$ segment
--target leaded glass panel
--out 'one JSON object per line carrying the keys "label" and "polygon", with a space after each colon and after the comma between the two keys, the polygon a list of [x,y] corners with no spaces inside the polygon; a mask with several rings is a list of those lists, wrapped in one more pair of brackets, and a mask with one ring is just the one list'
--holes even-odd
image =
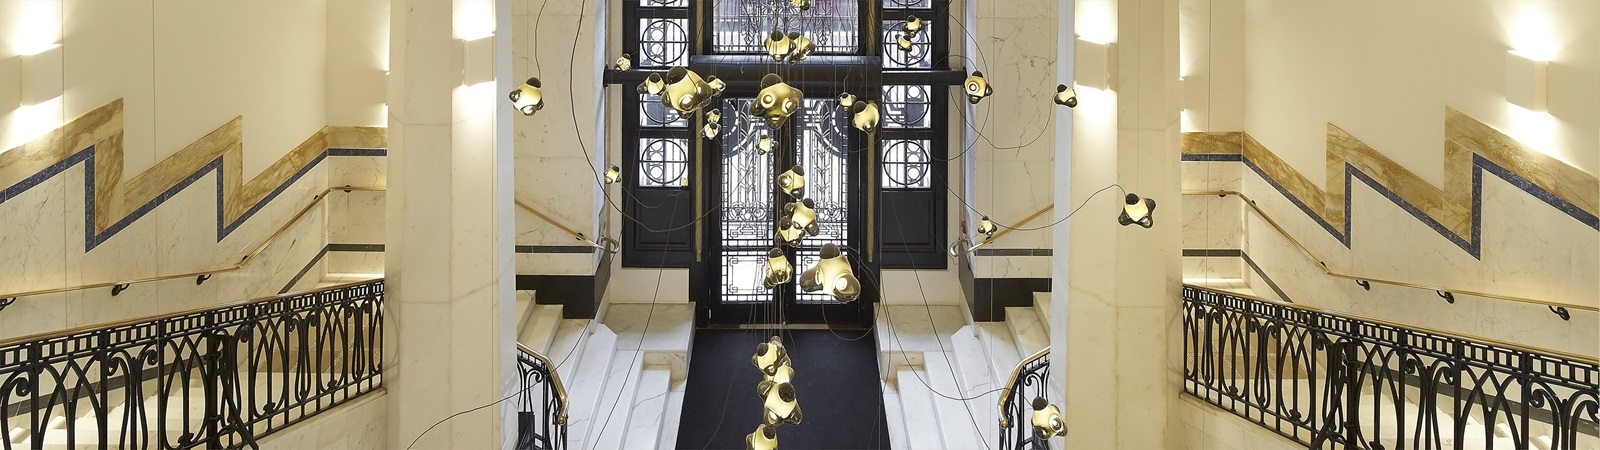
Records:
{"label": "leaded glass panel", "polygon": [[933,47],[932,43],[933,29],[936,25],[933,21],[924,18],[924,29],[911,39],[911,46],[909,50],[902,50],[897,43],[898,38],[905,33],[905,22],[898,20],[882,20],[883,64],[886,69],[928,69],[933,67]]}
{"label": "leaded glass panel", "polygon": [[686,186],[688,182],[688,141],[684,139],[662,138],[645,138],[639,140],[640,155],[638,184],[642,187],[677,187]]}
{"label": "leaded glass panel", "polygon": [[914,189],[931,187],[931,178],[929,174],[931,158],[929,150],[930,140],[885,139],[881,144],[884,149],[883,156],[883,173],[881,187],[888,189]]}
{"label": "leaded glass panel", "polygon": [[713,9],[713,33],[712,52],[723,54],[765,54],[765,42],[772,31],[798,32],[812,40],[816,46],[814,54],[860,54],[860,9],[857,2],[829,0],[812,2],[811,10],[801,11],[790,2],[775,0],[718,0]]}
{"label": "leaded glass panel", "polygon": [[927,128],[931,126],[931,87],[926,85],[892,85],[883,87],[883,96],[881,102],[884,117],[888,120],[882,121],[882,128]]}
{"label": "leaded glass panel", "polygon": [[751,98],[724,99],[723,107],[721,145],[722,195],[724,203],[721,209],[721,243],[726,248],[770,248],[774,242],[775,222],[773,157],[773,153],[763,154],[757,151],[757,142],[764,136],[770,136],[771,132],[761,119],[748,114]]}
{"label": "leaded glass panel", "polygon": [[791,120],[797,119],[798,142],[796,147],[798,164],[804,167],[806,175],[806,196],[815,202],[821,233],[815,237],[808,237],[802,244],[806,247],[819,247],[824,243],[832,242],[842,246],[847,244],[848,232],[848,199],[850,192],[848,184],[849,143],[845,133],[851,129],[846,121],[846,113],[831,99],[808,99],[803,100],[802,107]]}
{"label": "leaded glass panel", "polygon": [[642,67],[666,67],[687,65],[689,41],[688,20],[680,18],[641,18],[639,22],[639,57],[637,63]]}
{"label": "leaded glass panel", "polygon": [[729,249],[723,251],[721,270],[721,291],[722,301],[728,303],[764,303],[772,301],[774,294],[763,285],[765,265],[768,258],[767,250],[741,250]]}

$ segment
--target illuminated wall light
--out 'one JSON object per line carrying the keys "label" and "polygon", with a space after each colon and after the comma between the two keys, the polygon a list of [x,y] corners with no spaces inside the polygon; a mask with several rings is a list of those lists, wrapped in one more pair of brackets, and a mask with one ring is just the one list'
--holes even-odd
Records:
{"label": "illuminated wall light", "polygon": [[1080,37],[1076,41],[1076,72],[1075,77],[1077,85],[1102,90],[1111,90],[1112,59],[1114,44],[1093,42]]}
{"label": "illuminated wall light", "polygon": [[0,142],[0,152],[4,152],[40,137],[61,126],[62,122],[62,98],[58,96],[40,103],[20,106],[10,114],[12,119],[4,136],[9,138],[9,142]]}
{"label": "illuminated wall light", "polygon": [[9,39],[0,39],[0,41],[10,41],[14,52],[19,55],[34,55],[60,45],[62,38],[62,18],[61,1],[24,1],[22,2],[6,2],[16,4],[16,20],[12,22],[16,27]]}
{"label": "illuminated wall light", "polygon": [[58,45],[52,45],[33,54],[21,56],[20,93],[20,103],[24,105],[39,105],[62,95],[63,87],[63,57],[62,47]]}
{"label": "illuminated wall light", "polygon": [[454,37],[467,41],[475,41],[495,35],[495,2],[491,0],[453,0],[452,11],[452,21]]}
{"label": "illuminated wall light", "polygon": [[1538,60],[1516,51],[1509,51],[1506,56],[1505,96],[1507,101],[1531,111],[1545,111],[1547,94],[1547,79],[1548,61]]}
{"label": "illuminated wall light", "polygon": [[488,82],[494,80],[494,40],[485,37],[472,40],[462,40],[464,60],[462,75],[462,84],[470,86]]}

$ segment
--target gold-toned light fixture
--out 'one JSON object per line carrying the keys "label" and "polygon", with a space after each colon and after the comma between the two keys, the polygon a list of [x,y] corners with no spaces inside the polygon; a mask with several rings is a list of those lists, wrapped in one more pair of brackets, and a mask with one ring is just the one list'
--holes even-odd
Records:
{"label": "gold-toned light fixture", "polygon": [[802,412],[798,404],[795,389],[792,383],[782,383],[773,385],[763,393],[765,400],[763,404],[764,408],[763,420],[766,425],[773,426],[784,424],[799,425],[802,421]]}
{"label": "gold-toned light fixture", "polygon": [[753,432],[746,436],[746,450],[776,450],[778,445],[775,427],[767,425],[763,423]]}
{"label": "gold-toned light fixture", "polygon": [[896,45],[899,50],[908,52],[913,48],[913,43],[911,40],[912,36],[906,33],[897,34],[896,41]]}
{"label": "gold-toned light fixture", "polygon": [[1043,398],[1035,398],[1032,403],[1033,412],[1031,419],[1035,435],[1038,439],[1043,440],[1053,437],[1066,435],[1067,430],[1058,408]]}
{"label": "gold-toned light fixture", "polygon": [[617,71],[627,71],[631,69],[632,62],[631,55],[625,53],[616,59],[613,68]]}
{"label": "gold-toned light fixture", "polygon": [[774,30],[769,35],[765,43],[765,47],[769,57],[778,62],[782,62],[789,57],[793,44],[791,37],[778,30]]}
{"label": "gold-toned light fixture", "polygon": [[1054,101],[1056,104],[1066,106],[1073,109],[1078,104],[1078,100],[1076,96],[1075,88],[1062,84],[1058,84],[1057,91],[1054,97]]}
{"label": "gold-toned light fixture", "polygon": [[542,109],[543,105],[542,93],[540,80],[535,76],[526,80],[525,83],[509,93],[509,98],[516,110],[526,116],[530,116]]}
{"label": "gold-toned light fixture", "polygon": [[971,104],[977,104],[984,98],[990,96],[993,92],[992,86],[988,84],[981,71],[974,71],[964,82],[964,92]]}
{"label": "gold-toned light fixture", "polygon": [[776,146],[776,141],[772,138],[768,136],[762,136],[757,143],[757,152],[764,155],[772,152]]}
{"label": "gold-toned light fixture", "polygon": [[665,89],[665,82],[662,76],[658,73],[651,73],[646,79],[638,85],[637,90],[639,94],[658,95]]}
{"label": "gold-toned light fixture", "polygon": [[1137,224],[1147,229],[1153,227],[1153,211],[1157,205],[1153,199],[1145,198],[1141,199],[1138,195],[1132,193],[1128,193],[1125,198],[1125,204],[1123,210],[1118,218],[1118,223],[1124,226],[1133,224]]}
{"label": "gold-toned light fixture", "polygon": [[846,92],[840,95],[838,100],[841,108],[848,108],[852,106],[857,100],[855,96]]}
{"label": "gold-toned light fixture", "polygon": [[769,258],[765,267],[765,272],[764,285],[768,290],[782,284],[788,283],[792,279],[793,268],[781,248],[774,248],[769,251]]}
{"label": "gold-toned light fixture", "polygon": [[620,181],[621,175],[619,166],[612,165],[604,172],[604,178],[605,184],[614,184]]}
{"label": "gold-toned light fixture", "polygon": [[796,199],[800,199],[804,197],[805,180],[803,167],[799,165],[795,165],[785,172],[779,175],[776,180],[778,188],[790,196]]}
{"label": "gold-toned light fixture", "polygon": [[820,227],[816,220],[816,214],[814,201],[810,199],[805,199],[798,202],[790,202],[785,205],[784,210],[785,216],[779,219],[776,241],[781,245],[787,245],[791,247],[797,247],[802,239],[807,236],[817,236],[820,232]]}
{"label": "gold-toned light fixture", "polygon": [[877,130],[880,119],[879,109],[875,102],[871,101],[862,101],[860,102],[855,102],[852,108],[853,113],[852,122],[855,128],[867,133],[873,133]]}
{"label": "gold-toned light fixture", "polygon": [[726,90],[726,83],[714,75],[708,75],[705,79],[708,85],[711,87],[713,96],[719,96]]}
{"label": "gold-toned light fixture", "polygon": [[768,342],[764,342],[757,345],[755,354],[752,357],[752,363],[765,375],[770,376],[776,374],[779,367],[789,365],[789,360],[785,348],[779,336],[772,336]]}
{"label": "gold-toned light fixture", "polygon": [[828,243],[823,246],[820,251],[819,259],[815,266],[802,273],[799,280],[801,289],[806,292],[814,292],[821,291],[832,296],[837,300],[844,302],[854,301],[860,296],[861,286],[858,279],[853,275],[853,270],[836,244]]}
{"label": "gold-toned light fixture", "polygon": [[924,28],[923,20],[914,15],[912,15],[907,17],[903,25],[907,38],[915,38]]}
{"label": "gold-toned light fixture", "polygon": [[784,82],[781,76],[770,72],[762,78],[760,90],[755,101],[751,102],[751,114],[762,117],[770,128],[775,130],[782,127],[791,114],[797,111],[803,98],[803,93],[799,90]]}
{"label": "gold-toned light fixture", "polygon": [[811,5],[810,0],[791,0],[791,3],[802,11],[806,11],[810,9]]}
{"label": "gold-toned light fixture", "polygon": [[712,123],[719,123],[721,118],[720,109],[711,109],[706,112],[706,121]]}
{"label": "gold-toned light fixture", "polygon": [[815,45],[812,40],[804,36],[797,32],[792,32],[788,35],[791,42],[791,49],[788,56],[789,63],[798,62],[810,56],[815,49]]}
{"label": "gold-toned light fixture", "polygon": [[982,216],[979,222],[977,229],[978,233],[983,234],[988,239],[992,239],[998,228],[994,222],[987,216]]}
{"label": "gold-toned light fixture", "polygon": [[720,125],[715,122],[707,122],[702,128],[702,134],[705,138],[710,139],[716,138],[720,130]]}
{"label": "gold-toned light fixture", "polygon": [[695,72],[680,66],[669,69],[664,80],[666,85],[661,98],[662,103],[682,114],[687,114],[696,110],[710,101],[714,94],[711,86]]}

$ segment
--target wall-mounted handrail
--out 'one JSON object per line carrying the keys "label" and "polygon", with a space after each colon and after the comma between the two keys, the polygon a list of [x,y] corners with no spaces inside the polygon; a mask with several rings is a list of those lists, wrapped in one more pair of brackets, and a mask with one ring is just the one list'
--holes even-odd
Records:
{"label": "wall-mounted handrail", "polygon": [[971,243],[970,237],[964,236],[950,246],[950,256],[954,257],[970,253],[995,242],[1012,232],[1015,228],[1024,226],[1048,212],[1054,209],[1054,204],[1052,203],[1031,214],[1010,227],[1004,228],[993,236],[986,239],[982,242],[970,245],[963,249],[958,248],[964,243]]}
{"label": "wall-mounted handrail", "polygon": [[1208,196],[1235,196],[1242,200],[1244,204],[1257,213],[1266,223],[1296,246],[1303,256],[1326,275],[1336,278],[1361,282],[1382,284],[1431,291],[1438,293],[1461,294],[1492,299],[1542,305],[1553,309],[1560,308],[1589,311],[1600,311],[1600,307],[1542,300],[1515,296],[1480,292],[1470,290],[1444,287],[1346,274],[1333,271],[1322,259],[1315,256],[1308,247],[1295,238],[1246,195],[1236,191],[1226,190],[1213,190],[1211,191],[1184,191],[1183,195]]}
{"label": "wall-mounted handrail", "polygon": [[183,278],[196,278],[196,284],[202,283],[213,275],[240,270],[252,261],[272,243],[308,213],[333,191],[385,191],[382,187],[371,187],[340,186],[326,188],[315,196],[282,226],[270,235],[260,244],[234,264],[219,269],[125,280],[94,283],[15,293],[0,294],[0,299],[7,299],[98,288],[112,287],[114,296],[132,284],[136,284]]}
{"label": "wall-mounted handrail", "polygon": [[620,245],[616,240],[602,235],[599,239],[593,239],[589,238],[583,233],[577,231],[533,207],[519,200],[514,200],[516,206],[565,232],[575,239],[607,252],[615,254],[620,250]]}

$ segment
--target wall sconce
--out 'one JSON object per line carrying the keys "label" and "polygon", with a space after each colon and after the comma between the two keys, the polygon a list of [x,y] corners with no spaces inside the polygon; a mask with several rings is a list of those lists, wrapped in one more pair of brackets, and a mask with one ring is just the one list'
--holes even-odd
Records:
{"label": "wall sconce", "polygon": [[463,40],[464,59],[462,85],[471,86],[494,80],[494,39],[489,39],[494,35],[490,35],[472,40]]}
{"label": "wall sconce", "polygon": [[1547,74],[1548,62],[1534,59],[1514,51],[1508,51],[1506,57],[1505,97],[1507,101],[1531,111],[1544,111],[1546,107],[1547,89]]}
{"label": "wall sconce", "polygon": [[63,60],[62,47],[58,45],[53,45],[36,53],[21,56],[20,93],[20,105],[37,105],[62,95]]}
{"label": "wall sconce", "polygon": [[1075,77],[1077,85],[1103,90],[1111,89],[1112,56],[1114,48],[1114,43],[1097,43],[1084,40],[1081,37],[1075,41],[1076,61]]}

